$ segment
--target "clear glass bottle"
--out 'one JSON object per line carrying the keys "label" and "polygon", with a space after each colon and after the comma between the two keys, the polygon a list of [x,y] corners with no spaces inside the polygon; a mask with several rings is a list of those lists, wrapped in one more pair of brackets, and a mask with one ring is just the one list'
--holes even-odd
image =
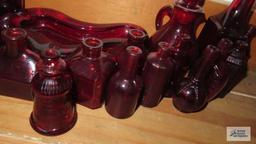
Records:
{"label": "clear glass bottle", "polygon": [[71,92],[73,83],[71,74],[68,71],[66,64],[64,60],[60,58],[60,54],[53,47],[48,49],[41,53],[42,60],[38,62],[37,66],[38,68],[38,74],[33,78],[32,85],[32,91],[34,98],[34,105],[33,110],[30,117],[30,123],[33,129],[40,133],[44,135],[58,135],[66,132],[72,128],[76,122],[77,118],[76,108],[73,97]]}
{"label": "clear glass bottle", "polygon": [[122,119],[130,117],[135,111],[138,105],[139,100],[140,96],[142,90],[143,82],[140,76],[138,76],[138,65],[140,58],[142,54],[143,53],[141,49],[135,46],[129,46],[124,54],[120,66],[120,68],[117,73],[114,74],[110,81],[108,85],[107,96],[105,104],[105,107],[108,113],[113,117]]}
{"label": "clear glass bottle", "polygon": [[84,53],[82,58],[71,62],[70,67],[71,70],[74,78],[75,79],[76,89],[78,95],[77,100],[78,103],[86,107],[93,109],[99,108],[103,105],[105,87],[110,77],[115,70],[115,64],[114,62],[106,53],[102,52],[103,43],[100,39],[92,37],[89,37],[83,40],[83,49]]}
{"label": "clear glass bottle", "polygon": [[144,68],[143,73],[144,87],[144,91],[142,100],[141,105],[145,106],[146,107],[154,107],[158,105],[160,101],[163,97],[165,91],[169,83],[174,67],[174,65],[170,56],[170,46],[168,43],[164,42],[160,42],[159,45],[158,52],[153,52],[148,55]]}
{"label": "clear glass bottle", "polygon": [[197,112],[206,106],[206,105],[208,101],[206,82],[207,76],[209,74],[210,70],[214,65],[219,56],[219,52],[217,48],[217,47],[210,45],[204,50],[203,55],[196,63],[192,69],[190,74],[189,74],[188,78],[183,80],[180,85],[178,89],[177,87],[176,95],[173,96],[173,103],[174,105],[179,111],[187,113]]}
{"label": "clear glass bottle", "polygon": [[27,39],[27,33],[24,29],[18,28],[9,28],[1,32],[2,38],[6,46],[0,47],[0,94],[28,100],[32,100],[31,89],[30,84],[37,71],[36,64],[40,59],[39,55],[32,51],[28,48]]}

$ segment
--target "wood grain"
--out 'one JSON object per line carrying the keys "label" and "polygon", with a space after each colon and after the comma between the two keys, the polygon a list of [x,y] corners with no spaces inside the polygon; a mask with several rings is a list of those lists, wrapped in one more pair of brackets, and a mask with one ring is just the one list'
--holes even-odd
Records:
{"label": "wood grain", "polygon": [[[56,0],[52,1],[48,0],[26,0],[26,7],[30,8],[31,7],[42,7],[51,8],[63,12],[68,15],[77,19],[84,21],[96,23],[121,23],[125,22],[132,23],[139,25],[145,28],[151,36],[155,31],[154,25],[155,17],[160,8],[165,5],[170,4],[170,0],[110,0],[77,0],[73,2],[66,0]],[[227,7],[224,5],[215,3],[207,0],[204,8],[206,12],[207,17],[215,15]],[[254,40],[252,46],[252,57],[250,61],[250,69],[256,71],[256,40]],[[251,21],[252,24],[256,25],[256,18],[255,13]]]}
{"label": "wood grain", "polygon": [[32,108],[32,102],[28,102],[20,100],[4,97],[0,97],[1,106],[0,107],[0,120],[0,141],[4,140],[7,144],[9,142],[13,144],[25,143],[62,144],[79,144],[86,143],[95,144],[100,143],[111,144],[115,143],[126,144],[132,144],[136,143],[141,144],[153,144],[157,143],[166,144],[174,143],[183,144],[219,144],[226,143],[226,126],[252,126],[252,142],[256,142],[256,107],[255,109],[256,100],[235,95],[229,95],[224,99],[219,99],[209,104],[206,110],[199,113],[191,114],[184,114],[177,111],[175,109],[171,104],[171,99],[164,99],[160,105],[157,108],[151,109],[140,107],[132,118],[124,120],[118,120],[111,117],[107,114],[104,108],[96,110],[90,110],[81,106],[77,107],[79,117],[76,126],[69,132],[63,135],[55,137],[46,137],[38,134],[32,130],[29,124],[28,118]]}

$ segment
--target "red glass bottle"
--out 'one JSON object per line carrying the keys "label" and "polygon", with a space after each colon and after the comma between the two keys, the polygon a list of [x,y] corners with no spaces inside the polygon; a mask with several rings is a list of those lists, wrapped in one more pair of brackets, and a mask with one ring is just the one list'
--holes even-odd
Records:
{"label": "red glass bottle", "polygon": [[177,90],[177,94],[173,96],[173,103],[174,105],[179,111],[187,113],[197,112],[206,106],[208,100],[206,83],[207,75],[208,75],[210,70],[214,65],[216,61],[219,56],[219,52],[217,48],[217,47],[210,45],[204,50],[203,55],[196,63],[187,79],[183,80],[180,85],[180,86]]}
{"label": "red glass bottle", "polygon": [[233,48],[233,42],[230,40],[226,38],[223,38],[218,44],[218,48],[220,52],[220,57],[212,69],[207,80],[208,94],[208,101],[210,101],[217,97],[220,93],[227,85],[227,84],[230,79],[230,73],[231,73],[228,67],[228,65],[226,61],[227,58],[230,54]]}
{"label": "red glass bottle", "polygon": [[38,62],[37,66],[38,68],[38,74],[33,78],[32,85],[32,90],[34,98],[34,104],[33,111],[30,117],[30,123],[34,130],[42,134],[47,135],[58,135],[66,132],[72,128],[76,122],[77,116],[75,105],[73,98],[71,94],[72,84],[72,77],[68,72],[66,64],[64,60],[60,58],[58,51],[53,48],[50,48],[45,50],[42,54],[42,60]]}
{"label": "red glass bottle", "polygon": [[103,46],[103,42],[100,39],[96,38],[90,37],[83,40],[83,46],[84,54],[83,58],[76,60],[70,64],[70,68],[73,74],[74,79],[75,79],[77,94],[78,94],[77,101],[80,104],[89,108],[94,109],[99,108],[102,106],[104,98],[104,92],[106,84],[112,73],[114,72],[115,68],[115,64],[113,60],[105,53],[101,51]]}
{"label": "red glass bottle", "polygon": [[4,30],[1,34],[3,39],[5,43],[5,46],[0,48],[0,84],[0,91],[2,95],[5,95],[24,99],[31,100],[32,100],[30,84],[37,71],[36,66],[37,61],[41,60],[40,59],[39,55],[38,55],[29,49],[27,43],[27,33],[24,29],[18,28],[11,28]]}
{"label": "red glass bottle", "polygon": [[170,46],[168,43],[164,42],[160,42],[159,45],[158,52],[153,52],[148,55],[146,63],[143,72],[144,87],[144,91],[142,100],[141,104],[146,107],[153,107],[157,106],[162,98],[165,91],[168,85],[173,71],[174,65],[170,57]]}
{"label": "red glass bottle", "polygon": [[[248,33],[249,33],[253,32],[249,30],[253,27],[249,24],[250,19],[252,15],[252,8],[255,1],[256,0],[233,0],[233,1],[229,7],[218,15],[212,16],[208,19],[205,26],[204,27],[197,40],[200,45],[200,50],[204,49],[207,45],[211,44],[216,45],[220,39],[225,37],[230,39],[234,41],[239,40],[244,40],[249,42],[250,43],[252,39],[247,37]],[[248,34],[254,37],[256,35],[252,34],[254,35]]]}
{"label": "red glass bottle", "polygon": [[[151,50],[155,51],[157,47],[157,44],[161,41],[165,41],[171,44],[172,45],[181,39],[179,39],[179,36],[185,34],[190,36],[191,38],[191,47],[193,47],[195,52],[197,52],[198,51],[196,47],[196,30],[200,23],[203,23],[205,20],[205,16],[203,12],[202,7],[196,4],[196,8],[192,9],[193,8],[188,8],[186,7],[190,4],[187,2],[182,2],[176,2],[173,9],[171,6],[166,6],[161,9],[158,14],[156,20],[156,28],[157,32],[150,38]],[[164,26],[163,24],[163,20],[165,16],[171,17],[170,18],[170,19]]]}
{"label": "red glass bottle", "polygon": [[105,107],[108,113],[113,117],[122,119],[130,117],[135,111],[138,105],[139,98],[141,93],[143,82],[140,76],[139,77],[137,73],[138,71],[138,65],[142,51],[141,49],[135,46],[129,46],[123,56],[122,62],[121,62],[119,71],[115,74],[114,74],[109,83],[107,92],[107,96],[105,104]]}
{"label": "red glass bottle", "polygon": [[249,48],[250,50],[250,45],[245,41],[238,40],[235,44],[234,47],[231,52],[228,56],[226,60],[227,65],[230,72],[229,73],[229,77],[230,77],[226,87],[225,88],[222,92],[221,91],[220,97],[223,97],[235,87],[240,81],[246,77],[247,73],[249,56],[248,51]]}

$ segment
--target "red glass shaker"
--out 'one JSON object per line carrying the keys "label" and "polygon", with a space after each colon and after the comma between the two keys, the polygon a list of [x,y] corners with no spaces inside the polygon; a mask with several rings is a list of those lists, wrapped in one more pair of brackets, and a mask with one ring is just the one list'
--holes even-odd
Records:
{"label": "red glass shaker", "polygon": [[24,99],[28,100],[32,100],[31,89],[30,84],[37,71],[36,66],[36,64],[40,59],[39,55],[38,55],[32,51],[28,48],[27,37],[27,33],[24,29],[18,28],[10,28],[3,30],[1,34],[2,38],[5,43],[5,46],[1,47],[0,48],[0,94]]}
{"label": "red glass shaker", "polygon": [[173,96],[173,103],[176,108],[180,111],[185,113],[189,113],[196,112],[200,110],[205,107],[208,101],[207,92],[207,87],[205,87],[206,83],[207,75],[208,75],[210,70],[214,65],[216,61],[219,56],[219,52],[217,48],[217,47],[210,45],[204,50],[203,55],[196,63],[194,67],[193,66],[192,71],[189,75],[188,78],[182,81],[177,91],[176,95]]}
{"label": "red glass shaker", "polygon": [[174,65],[170,57],[170,46],[168,43],[164,42],[160,42],[159,45],[158,52],[153,52],[148,55],[146,63],[144,67],[143,73],[144,87],[144,91],[142,100],[141,104],[146,107],[153,107],[157,106],[162,98],[165,91],[169,83],[170,78],[172,74]]}
{"label": "red glass shaker", "polygon": [[71,94],[72,84],[72,77],[67,70],[66,64],[64,60],[60,58],[60,54],[53,48],[49,48],[43,51],[41,55],[42,59],[37,65],[38,69],[38,74],[33,78],[32,85],[32,90],[34,98],[34,104],[33,111],[30,117],[30,123],[34,130],[44,135],[58,135],[66,132],[72,128],[76,122],[77,116],[75,105],[73,98]]}
{"label": "red glass shaker", "polygon": [[220,57],[212,69],[207,80],[208,94],[208,101],[210,101],[217,97],[220,93],[225,87],[230,78],[230,71],[227,64],[226,60],[227,58],[230,54],[232,50],[233,46],[233,42],[230,40],[226,38],[223,38],[218,44],[218,48],[220,52]]}
{"label": "red glass shaker", "polygon": [[77,98],[77,102],[82,105],[89,108],[94,109],[99,108],[102,106],[104,98],[104,93],[106,84],[114,70],[115,70],[115,63],[106,53],[102,52],[103,43],[100,39],[92,37],[88,37],[82,41],[84,54],[83,58],[79,59],[75,61],[70,64],[70,68],[72,72],[73,76],[75,80],[76,88],[78,96]]}
{"label": "red glass shaker", "polygon": [[129,46],[124,54],[121,63],[119,71],[115,74],[114,74],[109,83],[107,92],[107,96],[105,104],[105,107],[108,113],[113,117],[122,119],[130,117],[135,111],[138,105],[139,98],[141,93],[143,82],[140,76],[139,77],[137,73],[138,71],[138,66],[139,60],[142,54],[142,50],[139,48],[135,46]]}

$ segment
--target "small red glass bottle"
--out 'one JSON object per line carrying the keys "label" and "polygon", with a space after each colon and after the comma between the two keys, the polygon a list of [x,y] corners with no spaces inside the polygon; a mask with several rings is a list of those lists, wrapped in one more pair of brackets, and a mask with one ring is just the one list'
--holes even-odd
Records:
{"label": "small red glass bottle", "polygon": [[203,55],[196,63],[187,79],[183,80],[180,85],[177,91],[176,95],[173,96],[173,103],[174,105],[179,111],[187,113],[189,113],[196,112],[205,107],[208,101],[207,93],[206,80],[210,70],[214,65],[216,61],[219,56],[219,52],[217,48],[217,47],[210,45],[204,50]]}
{"label": "small red glass bottle", "polygon": [[101,51],[103,46],[103,42],[100,39],[96,38],[90,37],[83,40],[83,48],[84,54],[83,58],[79,59],[75,61],[70,64],[70,68],[72,72],[73,76],[75,80],[76,88],[78,96],[77,98],[77,102],[82,105],[92,109],[100,108],[102,106],[104,98],[104,92],[106,84],[112,73],[114,72],[115,68],[115,64],[113,60],[105,53]]}
{"label": "small red glass bottle", "polygon": [[153,107],[157,106],[162,98],[165,91],[169,83],[168,83],[171,77],[173,70],[174,66],[172,61],[170,57],[170,46],[168,43],[164,42],[160,42],[159,45],[158,52],[153,52],[148,55],[146,63],[144,67],[143,73],[144,87],[144,91],[142,100],[141,105],[145,106],[146,107]]}
{"label": "small red glass bottle", "polygon": [[32,90],[34,98],[34,104],[33,111],[30,118],[30,123],[34,130],[44,135],[58,135],[66,132],[72,128],[76,122],[77,116],[75,105],[73,98],[71,94],[72,84],[72,77],[67,70],[67,67],[65,61],[61,59],[59,53],[53,48],[49,48],[42,52],[41,57],[42,55],[42,60],[38,62],[37,66],[38,68],[38,74],[33,78],[32,85]]}
{"label": "small red glass bottle", "polygon": [[233,42],[230,40],[226,38],[223,38],[218,44],[218,48],[220,52],[220,58],[219,58],[211,71],[207,80],[208,94],[208,101],[210,101],[217,97],[220,93],[225,87],[230,78],[230,71],[227,64],[226,60],[227,58],[230,54],[232,50],[233,46]]}
{"label": "small red glass bottle", "polygon": [[122,119],[130,117],[135,111],[138,105],[139,100],[143,84],[141,77],[137,75],[138,69],[138,65],[140,58],[142,54],[142,50],[139,48],[135,46],[128,46],[121,62],[119,71],[115,74],[114,74],[109,83],[107,92],[107,96],[106,100],[105,107],[108,113],[113,117]]}
{"label": "small red glass bottle", "polygon": [[2,95],[4,95],[11,96],[28,100],[32,100],[30,84],[37,71],[36,66],[37,61],[41,60],[40,59],[39,55],[38,55],[29,49],[27,43],[27,33],[24,29],[18,28],[9,28],[1,32],[1,34],[2,38],[5,43],[5,46],[1,47],[0,48],[0,91]]}

